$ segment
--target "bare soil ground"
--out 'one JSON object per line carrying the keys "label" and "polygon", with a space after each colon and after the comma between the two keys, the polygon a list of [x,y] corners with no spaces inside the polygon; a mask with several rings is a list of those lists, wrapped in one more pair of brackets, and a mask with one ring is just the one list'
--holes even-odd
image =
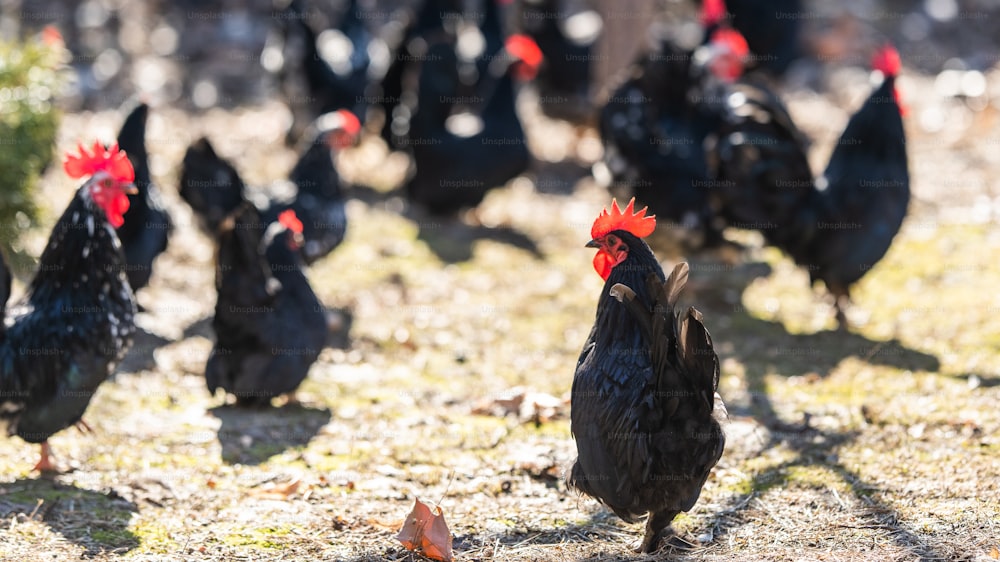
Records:
{"label": "bare soil ground", "polygon": [[[563,403],[537,415],[477,413],[517,395],[516,386],[561,398],[568,396],[576,357],[590,327],[602,282],[592,269],[586,243],[590,223],[609,198],[575,163],[555,163],[571,144],[568,127],[532,118],[532,149],[541,156],[532,175],[488,196],[476,225],[427,219],[408,211],[394,191],[404,164],[371,141],[344,157],[341,167],[357,182],[348,211],[351,224],[345,245],[307,272],[323,302],[347,311],[350,336],[323,352],[299,394],[303,404],[258,411],[234,409],[206,392],[202,373],[212,339],[213,250],[175,194],[177,167],[187,143],[204,133],[257,185],[283,176],[295,158],[281,143],[287,112],[275,105],[194,115],[159,109],[149,123],[152,168],[179,225],[149,287],[140,293],[142,331],[120,372],[100,388],[86,416],[94,435],[67,430],[52,438],[53,449],[70,472],[47,480],[29,472],[38,450],[14,438],[0,440],[0,560],[418,560],[392,538],[416,497],[441,504],[452,531],[458,560],[988,560],[1000,557],[1000,293],[1000,204],[997,107],[978,110],[934,95],[933,78],[908,75],[910,154],[915,197],[909,217],[889,254],[858,286],[850,333],[837,333],[827,300],[808,286],[806,273],[748,233],[729,233],[748,248],[737,256],[679,255],[665,236],[653,244],[665,263],[689,258],[693,269],[685,301],[702,309],[724,365],[720,391],[729,404],[728,449],[694,509],[674,523],[682,540],[650,557],[632,553],[643,529],[623,523],[594,501],[567,490],[562,478],[575,453]],[[792,111],[813,138],[817,171],[865,87],[824,96],[801,93],[791,96]],[[59,143],[65,149],[80,138],[113,138],[121,116],[106,112],[66,117]],[[37,251],[75,186],[54,170],[45,185],[50,217],[27,244]],[[987,75],[994,100],[1000,92],[1000,72]],[[941,107],[949,119],[932,120]]]}

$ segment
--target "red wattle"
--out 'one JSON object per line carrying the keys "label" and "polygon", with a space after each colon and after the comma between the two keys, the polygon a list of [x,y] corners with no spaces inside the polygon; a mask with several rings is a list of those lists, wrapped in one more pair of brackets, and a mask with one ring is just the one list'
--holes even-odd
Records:
{"label": "red wattle", "polygon": [[593,264],[596,271],[604,280],[607,280],[613,268],[618,262],[609,254],[603,250],[599,250],[596,254],[593,260]]}

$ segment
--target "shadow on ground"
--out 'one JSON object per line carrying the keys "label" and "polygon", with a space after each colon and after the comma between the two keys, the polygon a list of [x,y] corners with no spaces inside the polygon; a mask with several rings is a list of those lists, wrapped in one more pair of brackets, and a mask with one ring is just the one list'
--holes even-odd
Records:
{"label": "shadow on ground", "polygon": [[407,203],[405,193],[401,188],[386,193],[367,186],[356,185],[347,190],[347,196],[365,203],[371,207],[401,215],[412,221],[418,228],[418,239],[426,243],[439,259],[446,263],[457,263],[472,260],[474,243],[480,240],[489,240],[519,248],[529,252],[537,259],[544,259],[535,241],[525,234],[513,228],[466,224],[455,217],[430,215],[422,208]]}
{"label": "shadow on ground", "polygon": [[[839,450],[859,437],[858,430],[828,431],[810,427],[808,412],[802,412],[802,422],[781,420],[768,391],[767,376],[771,374],[788,377],[810,375],[826,378],[844,359],[853,357],[873,365],[889,366],[902,370],[938,371],[941,364],[937,357],[908,347],[896,340],[874,341],[854,332],[825,330],[810,334],[790,334],[781,323],[758,319],[741,306],[721,307],[717,304],[704,309],[706,319],[727,316],[729,321],[720,329],[711,331],[717,347],[726,347],[725,357],[731,357],[743,364],[750,401],[747,407],[730,408],[730,414],[751,417],[767,430],[767,436],[756,455],[783,444],[794,452],[794,458],[752,476],[751,493],[734,496],[728,506],[717,514],[713,522],[715,541],[724,540],[727,533],[743,524],[740,512],[746,509],[754,497],[786,482],[787,472],[794,467],[818,467],[833,473],[845,483],[862,506],[859,516],[866,528],[883,529],[895,543],[918,559],[949,559],[949,554],[936,552],[931,543],[899,524],[900,516],[890,502],[880,499],[876,486],[866,481],[839,461]],[[769,271],[760,268],[761,264],[746,264],[734,269],[723,285],[742,293],[751,280]]]}
{"label": "shadow on ground", "polygon": [[85,558],[108,552],[123,554],[137,547],[140,541],[128,528],[132,515],[138,511],[135,504],[121,497],[114,491],[101,492],[59,483],[50,479],[21,479],[0,486],[0,518],[11,525],[23,518],[44,522],[50,529],[83,548]]}
{"label": "shadow on ground", "polygon": [[134,373],[155,368],[156,364],[154,357],[154,351],[163,346],[174,342],[140,327],[138,327],[133,337],[133,342],[128,352],[115,372],[130,372]]}
{"label": "shadow on ground", "polygon": [[221,446],[222,460],[229,464],[259,465],[276,455],[298,447],[305,447],[311,440],[331,419],[331,411],[326,408],[317,408],[295,404],[291,404],[278,408],[251,408],[226,405],[210,409],[209,413],[222,421],[217,435]]}
{"label": "shadow on ground", "polygon": [[419,230],[418,239],[426,243],[431,250],[445,263],[456,263],[472,260],[475,242],[482,240],[490,240],[527,251],[536,259],[545,259],[534,240],[522,232],[508,227],[491,227],[480,225],[473,226],[464,224],[454,219],[446,218],[423,219],[417,221]]}

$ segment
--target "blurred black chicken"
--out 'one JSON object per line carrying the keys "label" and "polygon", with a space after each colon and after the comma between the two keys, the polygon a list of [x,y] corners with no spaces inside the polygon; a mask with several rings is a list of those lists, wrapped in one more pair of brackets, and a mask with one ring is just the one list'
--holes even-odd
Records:
{"label": "blurred black chicken", "polygon": [[462,21],[464,25],[459,26],[456,46],[459,59],[459,71],[460,79],[465,87],[460,95],[473,95],[480,90],[490,72],[490,64],[503,51],[505,38],[504,23],[507,6],[511,4],[513,0],[476,0],[472,12],[465,12]]}
{"label": "blurred black chicken", "polygon": [[[6,307],[12,291],[12,275],[5,258],[2,252],[0,252],[0,320],[6,319]],[[6,322],[0,321],[0,342],[6,333]]]}
{"label": "blurred black chicken", "polygon": [[768,87],[749,81],[744,81],[731,86],[728,94],[726,119],[717,131],[711,134],[706,141],[710,174],[713,179],[710,191],[714,208],[729,226],[761,231],[768,243],[780,247],[789,247],[799,243],[803,227],[789,228],[789,223],[811,218],[808,209],[813,190],[813,177],[806,154],[808,141],[793,121],[782,101]]}
{"label": "blurred black chicken", "polygon": [[807,267],[812,282],[822,281],[835,300],[836,319],[841,330],[848,327],[845,310],[850,301],[850,287],[871,269],[887,252],[906,215],[910,195],[905,133],[895,80],[901,68],[899,53],[889,44],[878,51],[872,65],[885,79],[849,121],[833,151],[823,177],[817,181],[817,189],[807,188],[808,204],[801,209],[798,216],[779,226],[790,231],[782,236],[782,248],[799,264]]}
{"label": "blurred black chicken", "polygon": [[294,393],[323,348],[327,334],[327,322],[325,312],[303,273],[300,250],[302,225],[291,210],[283,212],[276,223],[265,224],[254,206],[248,202],[242,204],[223,222],[219,238],[216,283],[218,297],[213,325],[217,340],[206,365],[206,381],[209,392],[213,394],[219,389],[234,395],[238,404],[244,406],[263,406],[279,395]]}
{"label": "blurred black chicken", "polygon": [[[80,146],[80,155],[69,155],[63,167],[71,179],[87,178],[55,225],[39,261],[38,271],[27,289],[25,311],[8,327],[0,345],[0,419],[6,422],[8,433],[41,445],[41,457],[34,469],[45,472],[56,470],[47,441],[53,434],[77,423],[86,428],[81,419],[100,383],[108,377],[131,345],[137,304],[124,272],[125,258],[115,229],[122,226],[129,203],[128,193],[133,192],[134,169],[124,152],[95,143],[90,152]],[[3,297],[9,297],[9,276]]]}
{"label": "blurred black chicken", "polygon": [[479,116],[482,122],[481,131],[466,135],[455,134],[447,126],[458,81],[455,65],[456,56],[448,43],[432,46],[421,70],[418,108],[412,119],[409,139],[416,172],[407,185],[409,200],[422,205],[433,214],[450,214],[465,208],[478,206],[489,190],[500,186],[527,170],[530,160],[525,134],[515,108],[515,80],[528,80],[533,77],[541,61],[541,54],[536,44],[526,36],[516,35],[507,39],[503,56],[494,58],[486,84],[490,84]]}
{"label": "blurred black chicken", "polygon": [[[360,0],[347,0],[335,26],[316,32],[312,26],[306,0],[293,0],[284,11],[282,21],[281,56],[273,57],[281,61],[279,76],[286,98],[293,111],[294,121],[287,140],[298,139],[307,126],[316,116],[345,108],[364,121],[368,106],[377,98],[377,85],[390,65],[390,51],[385,41],[371,28],[373,24],[365,14],[365,7]],[[304,79],[305,91],[297,91],[298,81]]]}
{"label": "blurred black chicken", "polygon": [[190,145],[185,154],[182,165],[179,193],[192,209],[197,217],[199,225],[205,233],[214,238],[223,220],[244,201],[244,184],[237,171],[229,162],[217,155],[213,146],[207,138],[201,138]]}
{"label": "blurred black chicken", "polygon": [[627,78],[612,94],[600,115],[600,130],[605,149],[604,161],[595,166],[595,176],[608,185],[625,188],[660,217],[682,226],[697,236],[695,245],[714,246],[722,241],[721,228],[709,204],[711,182],[704,147],[706,137],[721,126],[726,114],[727,87],[741,74],[743,60],[747,53],[746,43],[736,31],[718,27],[722,14],[717,3],[706,2],[702,16],[706,42],[694,51],[684,50],[667,37],[660,38],[654,49],[640,57],[631,67]]}
{"label": "blurred black chicken", "polygon": [[773,75],[782,75],[795,60],[801,56],[800,34],[803,17],[802,0],[724,0],[733,26],[746,38],[750,51],[755,54],[749,67],[763,69]]}
{"label": "blurred black chicken", "polygon": [[123,225],[117,230],[126,260],[126,273],[130,286],[134,292],[148,284],[154,259],[166,249],[169,236],[173,227],[172,222],[162,203],[157,186],[151,182],[145,141],[146,123],[149,111],[148,105],[142,103],[133,109],[124,122],[118,136],[118,147],[126,152],[135,170],[135,186],[138,191],[133,197]]}
{"label": "blurred black chicken", "polygon": [[[334,164],[335,153],[356,143],[362,128],[356,116],[344,109],[322,116],[314,121],[305,136],[308,140],[302,150],[302,154],[288,176],[295,189],[284,201],[260,201],[265,222],[274,222],[282,211],[293,209],[304,223],[302,252],[304,261],[310,264],[325,256],[343,240],[346,228],[346,218],[341,182]],[[245,184],[231,163],[217,155],[210,142],[203,137],[191,145],[185,155],[181,175],[180,195],[192,208],[207,234],[214,238],[222,221],[246,200]]]}
{"label": "blurred black chicken", "polygon": [[571,13],[562,10],[560,0],[524,0],[522,15],[522,25],[524,33],[533,38],[539,46],[544,58],[534,82],[539,98],[539,105],[544,115],[581,125],[592,124],[596,109],[591,94],[594,53],[603,28],[603,20],[597,11],[590,9],[581,9]]}
{"label": "blurred black chicken", "polygon": [[686,262],[677,265],[668,279],[643,238],[655,230],[655,218],[645,216],[645,209],[634,214],[634,198],[622,213],[615,201],[610,212],[604,211],[593,224],[589,246],[598,249],[593,266],[606,281],[598,302],[595,323],[578,361],[572,387],[571,428],[579,454],[568,479],[570,485],[605,504],[624,520],[634,523],[647,513],[646,530],[639,551],[654,552],[676,514],[692,509],[709,474],[722,455],[725,439],[715,415],[724,413],[724,407],[716,408],[720,364],[700,313],[692,307],[682,314],[675,312],[676,302],[689,274]]}
{"label": "blurred black chicken", "polygon": [[333,161],[335,153],[354,144],[359,138],[361,126],[356,116],[344,109],[320,117],[306,134],[307,144],[300,158],[288,176],[297,189],[293,198],[287,202],[274,202],[264,213],[265,222],[274,222],[282,212],[292,209],[303,224],[301,251],[306,264],[310,264],[327,255],[343,241],[346,232],[347,220],[340,178]]}
{"label": "blurred black chicken", "polygon": [[417,12],[408,19],[389,66],[380,82],[379,103],[383,111],[384,119],[381,136],[391,150],[403,148],[409,130],[409,122],[416,105],[416,84],[421,62],[427,58],[426,53],[429,45],[454,42],[458,22],[462,18],[463,0],[424,0]]}

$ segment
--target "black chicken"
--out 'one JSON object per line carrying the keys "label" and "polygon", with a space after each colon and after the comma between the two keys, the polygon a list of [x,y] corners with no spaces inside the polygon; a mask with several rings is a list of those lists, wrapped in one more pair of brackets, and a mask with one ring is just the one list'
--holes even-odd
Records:
{"label": "black chicken", "polygon": [[883,74],[884,80],[849,121],[832,154],[823,176],[818,182],[821,189],[808,188],[809,201],[794,219],[778,227],[790,230],[782,238],[782,248],[799,264],[808,268],[812,282],[821,280],[835,299],[836,318],[841,329],[848,328],[844,310],[850,301],[850,286],[857,281],[885,255],[905,217],[910,197],[906,142],[895,79],[901,67],[898,51],[887,45],[877,52],[872,66]]}
{"label": "black chicken", "polygon": [[149,111],[148,105],[141,103],[130,113],[123,124],[118,136],[118,146],[127,153],[135,171],[135,186],[138,192],[131,200],[131,205],[125,216],[125,222],[117,231],[126,258],[126,274],[131,288],[136,291],[148,284],[154,259],[166,249],[169,235],[174,226],[161,201],[158,187],[151,182],[145,140],[146,123]]}
{"label": "black chicken", "polygon": [[[309,140],[289,177],[296,190],[289,201],[263,202],[265,222],[273,222],[284,210],[293,209],[304,222],[302,253],[306,263],[312,263],[332,251],[343,239],[346,227],[346,217],[339,176],[334,165],[334,153],[357,142],[362,127],[356,116],[344,109],[322,116],[314,121],[306,135]],[[189,147],[184,159],[181,175],[180,195],[192,208],[206,233],[215,238],[222,221],[246,200],[245,185],[237,171],[230,162],[217,155],[210,142],[203,137]]]}
{"label": "black chicken", "polygon": [[710,189],[713,206],[729,226],[760,231],[770,244],[780,247],[790,247],[800,242],[801,228],[788,228],[789,223],[809,217],[802,210],[808,207],[813,190],[813,177],[806,154],[808,141],[795,124],[781,100],[765,86],[753,82],[745,81],[733,85],[728,96],[726,120],[717,131],[708,137],[706,144],[712,180]]}
{"label": "black chicken", "polygon": [[509,37],[505,44],[505,56],[495,58],[490,68],[492,87],[480,114],[483,126],[480,131],[469,136],[460,136],[450,131],[445,124],[451,108],[448,100],[455,96],[454,90],[445,92],[457,83],[454,53],[448,45],[429,51],[435,55],[424,62],[420,77],[419,106],[410,126],[410,142],[416,170],[406,187],[410,200],[423,205],[433,214],[451,214],[463,208],[478,206],[490,189],[501,186],[526,170],[530,160],[525,134],[515,108],[515,79],[526,80],[532,77],[541,61],[541,53],[531,39],[522,35]]}
{"label": "black chicken", "polygon": [[[291,106],[296,123],[290,132],[290,138],[298,138],[300,133],[315,116],[345,108],[363,120],[366,116],[368,104],[374,99],[375,87],[386,72],[390,62],[388,45],[370,29],[359,0],[348,0],[336,26],[318,33],[309,24],[304,0],[293,0],[287,9],[284,32],[285,52],[283,56],[282,83]],[[301,72],[308,92],[300,93],[293,90],[291,73]]]}
{"label": "black chicken", "polygon": [[89,153],[81,146],[79,156],[69,155],[63,167],[71,178],[87,178],[55,225],[40,259],[38,271],[28,287],[26,309],[7,330],[0,346],[0,416],[7,424],[9,434],[19,436],[26,441],[41,444],[41,457],[34,469],[42,471],[55,471],[47,440],[55,433],[74,424],[83,424],[82,417],[99,385],[106,379],[131,345],[137,304],[124,272],[125,258],[115,229],[122,226],[129,203],[128,193],[133,191],[134,170],[126,155],[115,145],[108,149],[96,142]]}
{"label": "black chicken", "polygon": [[584,9],[567,14],[561,8],[560,0],[525,0],[521,21],[524,32],[535,40],[543,54],[544,60],[534,81],[538,94],[540,108],[545,115],[580,125],[592,124],[596,108],[591,95],[594,53],[603,28],[603,20],[596,10]]}
{"label": "black chicken", "polygon": [[409,120],[416,106],[415,81],[422,61],[429,58],[426,52],[428,45],[455,42],[455,25],[462,17],[462,0],[424,0],[418,12],[409,20],[392,60],[381,81],[379,101],[383,111],[384,119],[381,136],[390,149],[397,149],[404,145],[409,131]]}
{"label": "black chicken", "polygon": [[568,479],[570,485],[604,503],[627,522],[635,522],[648,512],[645,535],[639,551],[653,552],[676,514],[692,509],[707,478],[723,452],[725,439],[716,416],[725,410],[715,408],[719,378],[719,361],[699,312],[692,307],[680,316],[675,310],[677,299],[687,280],[688,264],[678,264],[668,279],[643,238],[655,229],[655,218],[645,216],[645,209],[634,214],[634,198],[622,213],[615,201],[609,214],[606,210],[593,224],[589,246],[599,249],[593,265],[606,282],[598,302],[595,324],[579,358],[572,387],[571,428],[579,454]]}
{"label": "black chicken", "polygon": [[[458,35],[458,48],[460,77],[467,90],[461,93],[474,95],[488,74],[491,63],[504,48],[504,9],[513,0],[479,0],[475,3],[482,9],[477,13],[466,13],[467,24]],[[464,41],[462,36],[469,37],[477,33],[481,39],[481,49],[465,48],[465,44],[479,46],[479,42]]]}
{"label": "black chicken", "polygon": [[297,189],[291,202],[274,202],[264,214],[265,222],[274,222],[283,211],[293,209],[304,226],[302,252],[305,263],[311,264],[328,254],[342,242],[346,232],[347,220],[340,179],[333,161],[335,152],[353,145],[360,136],[361,125],[356,116],[344,109],[319,117],[307,133],[308,143],[302,155],[288,176]]}
{"label": "black chicken", "polygon": [[302,272],[300,252],[302,225],[291,210],[283,212],[278,221],[265,226],[253,204],[243,203],[225,220],[220,231],[216,280],[218,297],[213,325],[217,339],[206,366],[206,380],[209,391],[214,394],[218,388],[235,395],[238,405],[262,406],[270,403],[271,398],[295,391],[322,350],[327,334],[327,322],[324,310]]}
{"label": "black chicken", "polygon": [[6,306],[11,294],[12,286],[12,276],[7,264],[6,260],[2,252],[0,252],[0,342],[6,332],[6,325],[3,321],[6,317]]}
{"label": "black chicken", "polygon": [[803,8],[801,0],[725,0],[733,27],[745,37],[750,50],[755,55],[750,67],[764,69],[773,74],[780,75],[801,55],[800,37]]}
{"label": "black chicken", "polygon": [[629,188],[640,202],[647,205],[659,216],[686,227],[701,237],[700,244],[710,246],[722,242],[721,225],[717,224],[709,204],[710,178],[704,148],[705,138],[721,125],[725,116],[726,86],[740,75],[747,50],[746,43],[736,31],[717,27],[721,14],[703,13],[706,43],[692,52],[680,48],[668,38],[662,38],[654,50],[644,55],[631,67],[628,79],[616,89],[601,112],[600,130],[605,149],[604,161],[595,168],[595,175],[612,185]]}
{"label": "black chicken", "polygon": [[238,173],[230,163],[217,155],[211,143],[205,138],[201,138],[192,144],[186,151],[182,165],[179,194],[191,207],[198,219],[200,226],[210,236],[215,237],[222,221],[244,201],[244,184]]}

